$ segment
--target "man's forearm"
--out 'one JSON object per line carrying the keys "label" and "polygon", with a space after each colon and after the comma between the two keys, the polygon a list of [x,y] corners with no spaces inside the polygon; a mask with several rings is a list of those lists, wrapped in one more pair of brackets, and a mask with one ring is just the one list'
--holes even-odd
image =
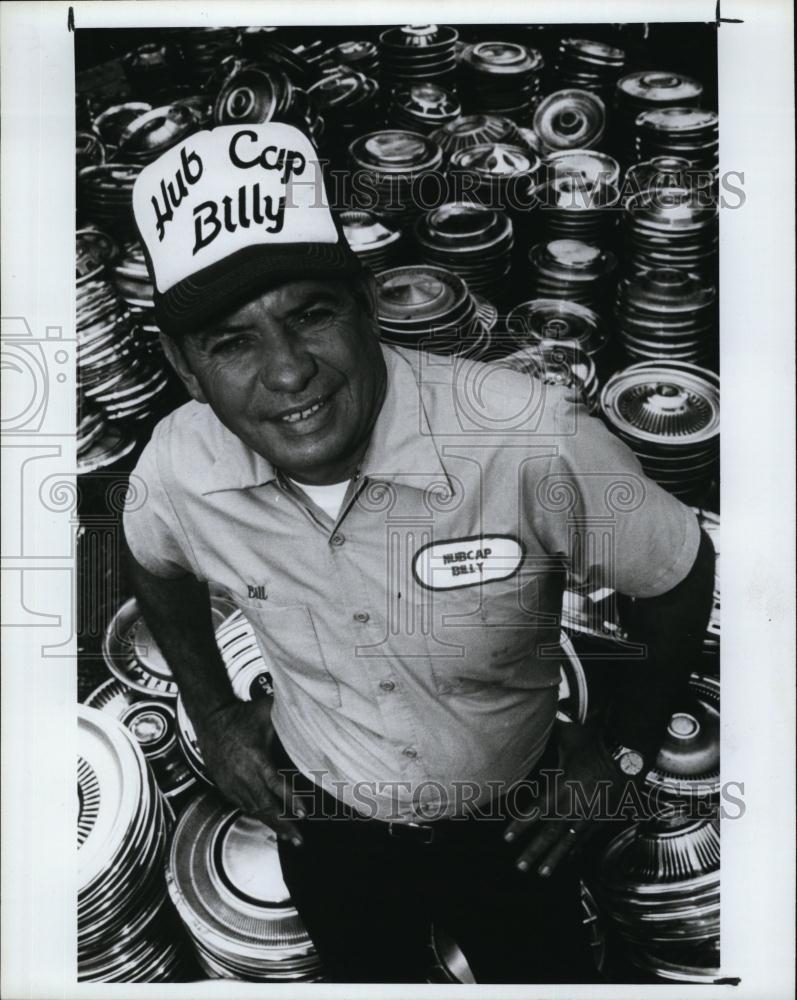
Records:
{"label": "man's forearm", "polygon": [[188,575],[175,580],[153,576],[128,553],[128,565],[135,595],[147,623],[176,680],[188,714],[195,726],[218,708],[234,699],[234,694],[215,640],[207,585]]}
{"label": "man's forearm", "polygon": [[685,579],[670,591],[656,598],[633,600],[620,595],[620,620],[631,641],[644,645],[646,652],[643,661],[634,664],[608,710],[607,733],[612,740],[641,751],[648,763],[652,762],[663,740],[667,724],[680,696],[686,689],[689,675],[698,664],[713,597],[715,555],[710,539],[701,531],[701,542],[694,565]]}

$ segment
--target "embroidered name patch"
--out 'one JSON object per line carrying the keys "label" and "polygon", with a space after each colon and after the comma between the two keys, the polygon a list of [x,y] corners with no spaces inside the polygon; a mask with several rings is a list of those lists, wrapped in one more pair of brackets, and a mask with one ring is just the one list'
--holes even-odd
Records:
{"label": "embroidered name patch", "polygon": [[516,538],[506,535],[483,535],[432,543],[420,549],[413,559],[413,575],[424,588],[435,590],[445,590],[471,586],[507,579],[517,572],[524,555],[523,547]]}

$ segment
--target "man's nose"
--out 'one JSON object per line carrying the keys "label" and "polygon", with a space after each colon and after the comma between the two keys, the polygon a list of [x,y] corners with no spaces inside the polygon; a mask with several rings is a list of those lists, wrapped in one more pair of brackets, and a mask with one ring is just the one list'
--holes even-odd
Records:
{"label": "man's nose", "polygon": [[287,331],[272,328],[262,339],[259,376],[262,383],[269,391],[290,394],[301,392],[318,371],[317,365],[314,358],[300,342]]}

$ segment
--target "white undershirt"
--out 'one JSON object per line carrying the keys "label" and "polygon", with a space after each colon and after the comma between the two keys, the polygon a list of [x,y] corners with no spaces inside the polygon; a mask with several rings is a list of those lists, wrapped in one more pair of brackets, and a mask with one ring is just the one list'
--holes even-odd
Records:
{"label": "white undershirt", "polygon": [[312,485],[299,483],[291,479],[290,481],[306,493],[318,507],[322,509],[332,520],[336,520],[342,505],[350,480],[328,485]]}

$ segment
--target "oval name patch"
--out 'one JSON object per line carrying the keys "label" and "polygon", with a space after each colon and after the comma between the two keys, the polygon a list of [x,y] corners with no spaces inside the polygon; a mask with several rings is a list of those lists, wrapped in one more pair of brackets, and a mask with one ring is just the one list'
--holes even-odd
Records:
{"label": "oval name patch", "polygon": [[507,579],[517,572],[524,555],[523,545],[515,538],[507,535],[482,535],[430,543],[418,550],[413,561],[413,575],[423,587],[433,590],[446,590],[471,586]]}

